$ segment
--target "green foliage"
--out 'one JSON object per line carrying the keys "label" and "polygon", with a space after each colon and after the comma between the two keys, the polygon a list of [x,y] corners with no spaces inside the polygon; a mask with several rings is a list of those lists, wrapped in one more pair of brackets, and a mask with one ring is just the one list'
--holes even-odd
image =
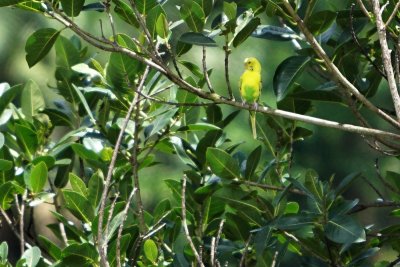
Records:
{"label": "green foliage", "polygon": [[[22,203],[30,209],[43,203],[54,204],[54,223],[47,225],[56,238],[33,236],[34,242],[20,257],[15,266],[103,266],[106,259],[110,266],[185,266],[199,264],[183,228],[187,226],[190,237],[205,266],[294,266],[384,266],[373,257],[382,248],[391,247],[397,258],[400,254],[398,235],[400,227],[395,220],[384,226],[367,226],[354,214],[370,207],[386,207],[393,218],[399,218],[400,174],[393,170],[378,174],[379,180],[369,182],[376,193],[381,194],[381,186],[387,189],[378,200],[371,197],[365,205],[349,190],[362,174],[354,173],[344,177],[326,179],[296,161],[297,143],[313,136],[314,131],[303,124],[277,116],[291,112],[303,118],[314,110],[316,102],[322,101],[359,111],[363,109],[363,103],[347,99],[341,84],[336,83],[319,57],[306,43],[306,38],[296,30],[295,19],[288,13],[283,1],[232,1],[190,0],[182,1],[176,6],[167,1],[146,0],[134,1],[117,0],[86,4],[84,0],[39,2],[2,0],[0,7],[11,6],[55,18],[77,34],[67,38],[63,27],[38,29],[28,37],[25,48],[27,65],[31,68],[43,59],[55,46],[54,79],[47,77],[49,88],[43,88],[32,80],[12,87],[6,83],[0,84],[0,208],[17,223],[29,219],[20,217]],[[293,53],[282,58],[274,73],[266,66],[273,80],[272,85],[264,84],[262,88],[274,90],[280,114],[269,107],[263,107],[269,114],[257,112],[258,141],[248,139],[246,124],[241,121],[241,142],[234,139],[229,128],[232,121],[241,119],[239,103],[234,111],[227,109],[224,88],[214,88],[220,96],[207,92],[207,78],[220,79],[206,66],[208,58],[199,64],[182,56],[196,46],[211,49],[221,57],[235,55],[250,40],[257,40],[262,48],[265,41],[290,42],[296,45]],[[362,12],[316,1],[290,1],[316,39],[343,74],[368,100],[377,94],[382,78],[378,70],[382,64],[374,24],[362,16]],[[103,23],[111,18],[121,19],[130,30],[122,33],[118,27],[102,27],[100,33],[107,36],[96,37],[97,31],[88,33],[79,27],[79,19],[89,15],[88,11],[99,11]],[[145,172],[164,179],[162,187],[169,195],[154,206],[144,202],[140,193]],[[350,15],[360,44],[368,49],[369,58],[355,46],[349,29]],[[392,39],[389,44],[398,52],[394,42],[398,37],[398,17],[387,27]],[[9,266],[7,242],[0,243],[0,266]],[[97,47],[102,55],[99,59],[82,43],[80,38]],[[180,176],[170,178],[168,166],[173,161]],[[398,149],[397,143],[384,139],[389,149]],[[59,95],[56,100],[47,98],[48,89]],[[145,64],[153,66],[147,72]]]}

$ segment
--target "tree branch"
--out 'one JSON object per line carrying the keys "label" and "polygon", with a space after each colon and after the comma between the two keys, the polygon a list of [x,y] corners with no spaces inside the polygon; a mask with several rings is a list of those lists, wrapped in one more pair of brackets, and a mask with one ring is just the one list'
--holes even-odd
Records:
{"label": "tree branch", "polygon": [[213,93],[215,92],[210,81],[207,69],[206,60],[206,48],[204,45],[202,48],[203,55],[202,59],[203,73],[205,79],[208,87],[211,93]]}
{"label": "tree branch", "polygon": [[395,78],[390,54],[391,52],[389,49],[386,37],[386,26],[383,21],[381,13],[379,1],[377,0],[372,0],[373,5],[373,9],[375,16],[376,26],[382,52],[382,59],[383,63],[386,73],[389,87],[393,102],[396,113],[397,119],[399,122],[400,118],[400,97],[397,86]]}
{"label": "tree branch", "polygon": [[369,109],[391,124],[397,128],[400,128],[400,122],[394,119],[377,107],[372,103],[363,95],[359,91],[340,71],[336,66],[330,59],[313,35],[308,29],[302,20],[294,10],[288,0],[284,0],[283,3],[290,14],[296,22],[300,30],[304,35],[311,46],[316,53],[324,62],[326,66],[332,75],[335,81],[343,86],[347,90],[352,93],[355,97]]}
{"label": "tree branch", "polygon": [[386,23],[385,24],[385,28],[387,28],[387,27],[391,22],[396,15],[396,13],[397,13],[400,6],[400,1],[398,1],[393,10]]}
{"label": "tree branch", "polygon": [[183,175],[181,203],[182,213],[182,224],[186,238],[187,239],[192,250],[198,263],[201,267],[205,267],[197,250],[191,238],[191,236],[188,228],[186,214],[186,196],[185,198],[186,192],[186,184],[187,180],[186,175]]}

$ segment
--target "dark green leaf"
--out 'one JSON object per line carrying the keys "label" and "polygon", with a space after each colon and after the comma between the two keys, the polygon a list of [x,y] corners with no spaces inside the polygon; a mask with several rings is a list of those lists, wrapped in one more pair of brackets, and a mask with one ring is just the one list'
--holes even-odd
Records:
{"label": "dark green leaf", "polygon": [[82,243],[84,244],[72,244],[65,248],[62,252],[62,262],[67,266],[98,266],[98,254],[95,248],[92,244],[86,243]]}
{"label": "dark green leaf", "polygon": [[223,116],[221,108],[217,105],[209,105],[206,110],[207,117],[207,121],[210,123],[216,124],[222,120]]}
{"label": "dark green leaf", "polygon": [[4,91],[0,92],[0,115],[3,114],[4,111],[7,107],[10,102],[13,101],[14,98],[21,93],[24,87],[24,86],[20,84],[7,89],[4,89]]}
{"label": "dark green leaf", "polygon": [[75,143],[71,145],[71,147],[77,155],[83,159],[88,160],[98,160],[99,158],[98,154],[97,153],[93,151],[88,149],[84,146],[81,144]]}
{"label": "dark green leaf", "polygon": [[213,47],[217,46],[217,43],[211,38],[207,36],[202,33],[196,32],[186,32],[180,36],[179,41],[184,43],[202,46],[206,46]]}
{"label": "dark green leaf", "polygon": [[74,17],[78,16],[84,5],[85,1],[86,0],[60,0],[63,10],[67,15],[71,17]]}
{"label": "dark green leaf", "polygon": [[158,35],[159,36],[164,39],[167,39],[169,35],[169,29],[168,22],[164,13],[161,13],[158,18],[156,24],[156,31]]}
{"label": "dark green leaf", "polygon": [[312,216],[308,216],[304,214],[298,215],[286,215],[281,217],[274,222],[274,226],[279,229],[282,230],[295,230],[303,228],[309,226],[313,224],[316,218]]}
{"label": "dark green leaf", "polygon": [[166,14],[164,10],[161,6],[157,5],[149,11],[148,15],[146,17],[146,24],[150,34],[152,38],[155,38],[156,36],[157,31],[156,30],[158,17],[159,18],[163,13],[166,18]]}
{"label": "dark green leaf", "polygon": [[29,182],[30,188],[33,193],[38,193],[42,191],[45,184],[46,184],[47,180],[48,173],[46,164],[42,161],[41,162],[33,167],[31,171],[30,176]]}
{"label": "dark green leaf", "polygon": [[257,27],[257,29],[250,35],[253,37],[277,41],[289,41],[295,39],[301,39],[296,33],[289,28],[285,28],[277,26],[269,25],[261,25]]}
{"label": "dark green leaf", "polygon": [[213,6],[213,4],[214,0],[194,0],[202,9],[206,17],[207,16],[208,16],[212,10]]}
{"label": "dark green leaf", "polygon": [[100,202],[102,193],[103,191],[104,184],[104,180],[102,172],[99,169],[97,172],[93,174],[88,183],[88,198],[92,204],[92,206],[96,209]]}
{"label": "dark green leaf", "polygon": [[214,173],[222,178],[232,179],[240,177],[240,172],[239,167],[237,162],[234,158],[224,151],[220,149],[216,148],[211,148],[211,147],[207,149],[206,156],[207,161],[211,169]]}
{"label": "dark green leaf", "polygon": [[262,148],[263,147],[259,146],[254,150],[253,150],[249,156],[246,161],[245,178],[245,179],[250,180],[254,174],[255,171],[258,165],[259,161],[261,157]]}
{"label": "dark green leaf", "polygon": [[237,33],[233,39],[233,46],[236,47],[240,45],[242,43],[251,35],[261,22],[260,23],[260,18],[253,18],[252,20]]}
{"label": "dark green leaf", "polygon": [[40,242],[41,245],[51,257],[55,260],[59,260],[61,257],[61,250],[59,247],[46,237],[41,235],[39,235],[38,238]]}
{"label": "dark green leaf", "polygon": [[274,75],[273,82],[273,86],[275,94],[278,102],[284,99],[291,89],[293,84],[296,80],[301,74],[307,65],[310,61],[310,57],[298,56],[293,56],[284,60],[278,67]]}
{"label": "dark green leaf", "polygon": [[115,1],[114,1],[116,5],[114,10],[117,15],[123,20],[129,24],[135,26],[135,27],[139,27],[139,24],[132,9],[131,8],[128,4],[121,0],[117,0]]}
{"label": "dark green leaf", "polygon": [[29,128],[25,126],[16,123],[15,128],[15,133],[17,137],[17,140],[24,151],[29,157],[33,155],[36,151],[38,147],[38,138],[36,134],[37,133],[33,131]]}
{"label": "dark green leaf", "polygon": [[358,222],[353,219],[352,217],[344,215],[345,216],[336,217],[328,221],[324,228],[325,228],[325,233],[326,237],[333,241],[337,243],[343,244],[347,244],[361,242],[365,241],[366,236],[364,229],[360,226]]}
{"label": "dark green leaf", "polygon": [[194,32],[201,32],[203,29],[205,21],[205,15],[203,9],[195,2],[186,2],[180,9],[181,18],[185,21],[189,28]]}
{"label": "dark green leaf", "polygon": [[11,169],[12,169],[13,165],[13,162],[8,160],[2,159],[0,159],[0,171],[7,171]]}
{"label": "dark green leaf", "polygon": [[65,205],[77,218],[82,220],[86,222],[87,223],[92,222],[92,221],[94,217],[94,210],[90,202],[83,196],[79,193],[75,192],[71,190],[63,189],[65,190],[62,190],[64,197],[65,201]]}
{"label": "dark green leaf", "polygon": [[361,173],[352,173],[348,175],[345,178],[341,179],[341,181],[338,186],[337,186],[335,190],[335,194],[338,196],[342,194],[350,187],[351,183],[355,181],[356,179],[361,177]]}
{"label": "dark green leaf", "polygon": [[[26,56],[26,60],[30,68],[38,62],[48,53],[54,44],[60,32],[54,29],[50,28],[44,28],[35,32],[29,36],[25,46],[25,50],[27,54]],[[71,0],[64,0],[69,1]]]}
{"label": "dark green leaf", "polygon": [[24,1],[25,0],[2,0],[0,3],[0,7],[8,6],[17,4]]}
{"label": "dark green leaf", "polygon": [[144,253],[147,259],[153,263],[154,263],[157,261],[158,255],[158,249],[156,243],[151,239],[149,239],[145,241],[144,246]]}
{"label": "dark green leaf", "polygon": [[328,10],[324,10],[324,11],[317,12],[311,15],[306,24],[311,33],[316,36],[319,35],[327,30],[332,24],[335,20],[337,15],[337,13]]}
{"label": "dark green leaf", "polygon": [[32,122],[32,118],[39,113],[39,111],[43,110],[45,107],[45,101],[42,92],[39,87],[34,81],[30,80],[26,83],[23,92],[21,96],[21,110],[28,120]]}
{"label": "dark green leaf", "polygon": [[192,47],[192,45],[190,44],[185,43],[180,41],[179,40],[176,46],[175,51],[175,52],[177,56],[180,56],[188,52]]}
{"label": "dark green leaf", "polygon": [[32,162],[33,165],[37,165],[38,163],[43,162],[46,164],[47,168],[48,169],[52,168],[54,165],[56,161],[54,157],[49,155],[43,155],[45,156],[40,156],[35,158]]}
{"label": "dark green leaf", "polygon": [[178,109],[177,108],[173,108],[158,116],[156,118],[152,123],[152,127],[153,126],[148,136],[150,137],[151,136],[157,133],[167,125],[170,121],[173,116],[174,116]]}
{"label": "dark green leaf", "polygon": [[73,128],[73,125],[71,120],[71,116],[69,116],[63,112],[59,110],[53,109],[45,109],[42,113],[47,114],[45,115],[49,116],[51,122],[53,126],[67,126],[71,128]]}
{"label": "dark green leaf", "polygon": [[157,1],[158,0],[136,0],[135,2],[138,10],[141,14],[145,14],[149,13],[150,10],[157,6],[158,6]]}

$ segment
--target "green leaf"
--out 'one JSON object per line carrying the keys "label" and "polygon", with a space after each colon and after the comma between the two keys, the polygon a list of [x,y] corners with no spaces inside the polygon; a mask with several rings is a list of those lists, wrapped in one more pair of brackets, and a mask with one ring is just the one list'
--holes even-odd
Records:
{"label": "green leaf", "polygon": [[0,207],[4,210],[6,210],[10,208],[11,206],[10,204],[13,200],[13,195],[15,191],[15,188],[12,182],[7,182],[1,185],[0,186]]}
{"label": "green leaf", "polygon": [[13,162],[8,160],[2,159],[0,159],[0,171],[7,171],[11,169],[12,169],[13,165]]}
{"label": "green leaf", "polygon": [[71,120],[71,116],[69,116],[63,112],[59,110],[55,109],[50,109],[46,108],[42,113],[46,114],[49,117],[51,122],[53,126],[66,126],[72,128],[73,128],[73,124]]}
{"label": "green leaf", "polygon": [[366,237],[364,229],[359,224],[359,223],[349,216],[344,215],[339,217],[336,217],[328,221],[324,228],[325,228],[325,233],[326,237],[333,241],[337,243],[344,244],[356,243],[365,241]]}
{"label": "green leaf", "polygon": [[40,162],[44,162],[46,164],[47,168],[48,169],[52,168],[54,165],[56,161],[54,157],[49,155],[45,155],[43,156],[39,156],[32,160],[32,164],[35,165],[39,164]]}
{"label": "green leaf", "polygon": [[276,41],[289,41],[295,39],[301,39],[301,37],[297,35],[294,31],[289,28],[285,28],[277,26],[269,25],[261,25],[257,27],[257,29],[250,35],[253,37],[259,38]]}
{"label": "green leaf", "polygon": [[81,103],[83,104],[84,108],[88,115],[90,119],[93,124],[96,124],[96,120],[93,115],[92,111],[88,104],[86,99],[82,93],[79,88],[72,84],[72,86],[79,98]]}
{"label": "green leaf", "polygon": [[299,204],[296,202],[288,202],[286,205],[285,209],[284,214],[294,214],[298,213],[299,209]]}
{"label": "green leaf", "polygon": [[206,110],[207,120],[210,123],[216,124],[222,120],[223,116],[221,108],[217,105],[209,105]]}
{"label": "green leaf", "polygon": [[147,259],[153,263],[155,263],[157,262],[158,254],[158,249],[156,243],[151,239],[147,239],[144,244],[144,253]]}
{"label": "green leaf", "polygon": [[215,0],[194,0],[202,9],[206,17],[207,16],[211,13],[213,7],[214,1]]}
{"label": "green leaf", "polygon": [[[110,248],[107,254],[107,257],[109,262],[111,266],[116,266],[115,259],[116,261],[116,245],[117,243],[115,239],[114,242],[113,240],[109,246],[109,248]],[[120,242],[120,251],[127,251],[128,246],[132,238],[130,234],[124,234],[126,235],[122,235]],[[125,257],[123,256],[125,255],[121,255],[121,262],[123,262]]]}
{"label": "green leaf", "polygon": [[96,209],[100,202],[104,186],[104,180],[103,173],[99,170],[93,174],[88,183],[88,198],[90,201],[93,207]]}
{"label": "green leaf", "polygon": [[146,25],[152,38],[155,38],[156,36],[157,30],[156,32],[157,25],[157,21],[158,19],[163,13],[166,18],[166,14],[164,10],[161,6],[158,5],[156,6],[150,10],[146,18]]}
{"label": "green leaf", "polygon": [[[131,85],[135,84],[135,79],[142,67],[142,64],[128,56],[116,52],[110,54],[110,56],[106,71],[106,80],[114,86],[114,88],[123,89],[131,88]],[[130,49],[136,51],[136,47],[132,40],[128,36],[119,34],[117,38],[118,44],[122,46]]]}
{"label": "green leaf", "polygon": [[70,40],[63,36],[59,36],[59,37],[55,43],[56,59],[56,65],[61,68],[65,71],[71,71],[71,67],[79,63],[80,59],[80,55],[78,50],[76,47]]}
{"label": "green leaf", "polygon": [[251,153],[246,161],[245,178],[246,179],[251,180],[252,176],[253,176],[259,162],[261,155],[262,149],[261,145],[251,152]]}
{"label": "green leaf", "polygon": [[164,113],[156,117],[156,119],[152,122],[152,126],[153,126],[148,136],[150,137],[151,136],[157,133],[162,129],[169,123],[171,119],[176,113],[178,109],[179,108],[172,108],[174,109],[170,109]]}
{"label": "green leaf", "polygon": [[97,260],[99,256],[95,248],[92,244],[88,243],[84,243],[80,244],[72,244],[65,248],[62,252],[62,263],[66,266],[99,266],[98,264],[98,260]]}
{"label": "green leaf", "polygon": [[161,13],[158,18],[156,24],[156,31],[158,35],[159,36],[164,39],[167,39],[169,35],[170,31],[169,29],[168,22],[164,13]]}
{"label": "green leaf", "polygon": [[4,261],[7,261],[8,255],[8,245],[4,240],[0,245],[0,263]]}
{"label": "green leaf", "polygon": [[236,47],[238,46],[246,40],[256,29],[260,23],[261,23],[260,18],[253,18],[247,25],[243,27],[243,29],[238,32],[233,39],[233,46]]}
{"label": "green leaf", "polygon": [[46,251],[54,260],[59,260],[61,257],[61,249],[55,244],[46,237],[41,235],[39,235],[38,238],[40,242],[40,244]]}
{"label": "green leaf", "polygon": [[186,32],[180,36],[179,41],[184,43],[189,44],[204,46],[215,47],[217,46],[217,43],[211,38],[207,36],[202,33],[196,32]]}
{"label": "green leaf", "polygon": [[337,13],[332,11],[326,10],[318,12],[314,13],[313,13],[307,21],[306,25],[311,33],[315,36],[319,35],[325,32],[332,24],[335,20],[337,15]]}
{"label": "green leaf", "polygon": [[80,194],[85,197],[87,196],[87,193],[88,191],[84,182],[82,179],[73,173],[69,173],[69,180],[72,190]]}
{"label": "green leaf", "polygon": [[4,91],[0,90],[0,115],[3,114],[4,111],[7,107],[10,102],[18,95],[23,91],[24,86],[21,84],[20,84],[7,89],[4,89]]}
{"label": "green leaf", "polygon": [[5,139],[4,134],[0,132],[0,149],[2,149],[3,145],[4,147]]}
{"label": "green leaf", "polygon": [[67,15],[71,17],[74,17],[78,16],[82,9],[85,3],[85,0],[60,0],[63,10]]}
{"label": "green leaf", "polygon": [[64,196],[65,202],[65,206],[71,211],[73,215],[89,224],[94,218],[94,210],[90,202],[83,196],[79,193],[75,192],[71,190],[63,189],[62,191]]}
{"label": "green leaf", "polygon": [[121,0],[115,0],[115,6],[114,10],[117,15],[123,20],[129,24],[134,26],[138,28],[139,26],[139,24],[132,9],[131,8],[128,4]]}
{"label": "green leaf", "polygon": [[21,257],[22,260],[25,260],[25,264],[24,262],[23,266],[31,267],[35,267],[38,264],[41,257],[41,251],[38,247],[34,246],[25,251]]}
{"label": "green leaf", "polygon": [[315,218],[314,216],[308,216],[305,214],[301,214],[297,215],[285,215],[279,218],[274,222],[274,226],[279,229],[282,230],[296,230],[309,226],[313,225]]}
{"label": "green leaf", "polygon": [[157,1],[158,0],[136,0],[135,2],[138,10],[141,14],[145,14],[149,13],[150,10],[157,6],[158,6]]}
{"label": "green leaf", "polygon": [[8,6],[17,4],[25,0],[2,0],[0,3],[0,7]]}
{"label": "green leaf", "polygon": [[45,107],[45,101],[42,93],[39,87],[34,81],[30,80],[26,83],[26,84],[24,88],[23,93],[21,96],[21,109],[23,113],[30,122],[32,122],[32,118],[39,113],[39,111],[43,110]]}
{"label": "green leaf", "polygon": [[312,58],[301,56],[293,56],[284,60],[278,67],[274,75],[273,82],[273,88],[278,102],[284,99],[289,92],[292,88],[292,86],[296,80],[301,74]]}
{"label": "green leaf", "polygon": [[227,16],[228,20],[232,20],[236,19],[237,9],[237,4],[234,2],[229,3],[229,2],[224,1],[223,4],[223,13]]}
{"label": "green leaf", "polygon": [[216,148],[211,148],[211,147],[207,149],[206,156],[207,161],[212,171],[217,175],[223,178],[231,179],[240,177],[240,172],[238,162],[226,152],[220,149]]}
{"label": "green leaf", "polygon": [[81,144],[75,143],[70,145],[72,146],[71,147],[76,154],[83,159],[88,160],[97,160],[99,159],[99,155],[95,152],[86,148],[86,147]]}
{"label": "green leaf", "polygon": [[205,21],[205,15],[203,9],[195,2],[186,2],[182,7],[181,5],[180,12],[181,18],[185,21],[189,28],[194,32],[201,32],[203,29]]}
{"label": "green leaf", "polygon": [[15,134],[19,143],[21,147],[28,156],[29,157],[31,157],[36,151],[38,147],[38,138],[36,134],[37,133],[33,131],[29,128],[25,126],[19,124],[15,124]]}
{"label": "green leaf", "polygon": [[177,130],[182,131],[203,131],[216,130],[220,130],[220,128],[219,127],[212,124],[205,123],[199,122],[200,123],[191,124],[184,126]]}
{"label": "green leaf", "polygon": [[47,167],[46,165],[43,161],[33,167],[30,174],[29,183],[30,188],[33,193],[37,193],[41,192],[46,183],[48,175]]}
{"label": "green leaf", "polygon": [[[38,30],[28,37],[25,47],[26,54],[26,60],[30,68],[40,61],[50,50],[54,44],[60,32],[52,28],[44,28]],[[65,0],[70,1],[72,0]]]}

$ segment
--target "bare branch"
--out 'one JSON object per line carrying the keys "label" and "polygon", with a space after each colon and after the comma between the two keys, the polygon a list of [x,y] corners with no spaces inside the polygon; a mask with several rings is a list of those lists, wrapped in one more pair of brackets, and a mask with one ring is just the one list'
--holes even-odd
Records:
{"label": "bare branch", "polygon": [[249,245],[250,245],[252,238],[252,234],[250,234],[244,248],[243,247],[243,251],[241,259],[239,265],[241,267],[245,267],[245,261]]}
{"label": "bare branch", "polygon": [[185,197],[186,193],[186,185],[187,179],[186,175],[183,175],[182,190],[181,200],[182,216],[182,224],[186,238],[187,239],[192,250],[198,263],[201,267],[205,267],[197,250],[191,238],[191,236],[188,228],[186,214],[186,201]]}
{"label": "bare branch", "polygon": [[370,15],[368,11],[362,1],[363,0],[357,0],[357,2],[361,10],[367,18],[370,18]]}
{"label": "bare branch", "polygon": [[211,93],[213,93],[215,92],[210,81],[207,69],[206,60],[206,48],[204,45],[202,48],[203,55],[202,59],[203,73],[205,79],[208,87]]}
{"label": "bare branch", "polygon": [[391,52],[389,49],[386,36],[386,27],[383,21],[381,14],[382,10],[380,8],[379,0],[372,0],[373,5],[373,9],[375,16],[377,30],[381,48],[382,50],[382,59],[383,63],[386,73],[389,87],[393,102],[396,113],[397,119],[399,122],[400,118],[400,97],[394,75],[394,71],[392,66],[391,57]]}
{"label": "bare branch", "polygon": [[233,94],[230,82],[229,73],[229,56],[231,52],[231,51],[229,48],[229,42],[228,35],[225,35],[225,45],[223,48],[225,52],[225,62],[224,60],[225,68],[225,78],[227,86],[228,91],[229,99],[234,101],[235,100]]}
{"label": "bare branch", "polygon": [[385,208],[394,207],[399,208],[400,206],[400,202],[386,201],[378,201],[376,202],[364,204],[360,204],[356,205],[354,209],[349,212],[349,214],[353,214],[370,208]]}
{"label": "bare branch", "polygon": [[400,1],[398,1],[393,10],[386,23],[385,24],[385,28],[387,28],[387,27],[391,22],[396,15],[396,12],[397,14],[399,7],[400,9]]}
{"label": "bare branch", "polygon": [[316,53],[324,62],[336,82],[340,84],[347,90],[352,93],[355,97],[369,109],[380,116],[382,118],[390,123],[395,127],[400,128],[400,122],[394,119],[377,107],[367,99],[364,95],[360,93],[358,89],[345,77],[331,60],[310,31],[308,29],[302,20],[294,10],[288,0],[284,0],[283,3],[290,14],[293,17],[302,33],[304,34],[307,40],[310,44]]}
{"label": "bare branch", "polygon": [[119,227],[117,235],[116,244],[116,252],[117,266],[120,267],[121,267],[121,256],[120,243],[122,235],[123,227],[127,218],[129,208],[133,197],[136,191],[136,187],[135,189],[134,187],[129,196],[123,211],[123,215],[122,221]]}

